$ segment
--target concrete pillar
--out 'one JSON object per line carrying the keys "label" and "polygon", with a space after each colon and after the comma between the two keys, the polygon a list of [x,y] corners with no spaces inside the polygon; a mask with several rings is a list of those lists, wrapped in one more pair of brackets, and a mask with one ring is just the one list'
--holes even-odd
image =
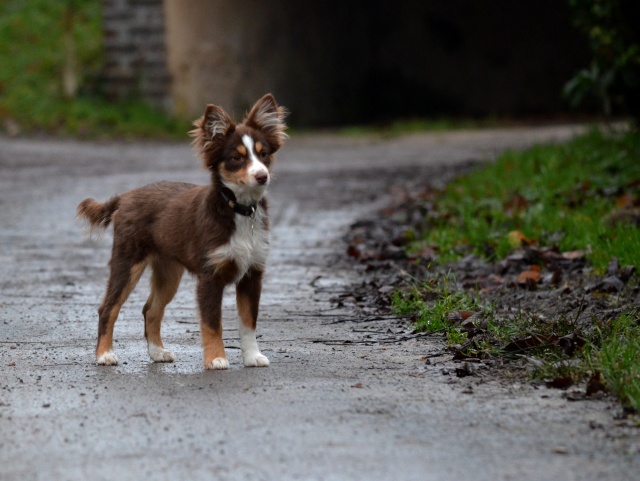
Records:
{"label": "concrete pillar", "polygon": [[269,32],[273,14],[271,9],[275,2],[239,0],[235,1],[217,0],[165,0],[165,7],[168,68],[172,79],[171,94],[175,112],[182,117],[193,117],[204,112],[206,103],[214,103],[222,106],[239,118],[254,101],[265,93],[274,89],[276,80],[269,52]]}

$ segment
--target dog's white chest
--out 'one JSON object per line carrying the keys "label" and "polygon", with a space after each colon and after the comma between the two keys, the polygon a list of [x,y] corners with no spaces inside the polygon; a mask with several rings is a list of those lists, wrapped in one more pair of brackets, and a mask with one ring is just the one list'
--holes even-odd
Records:
{"label": "dog's white chest", "polygon": [[268,231],[263,227],[264,217],[264,212],[259,206],[254,219],[236,214],[236,229],[228,242],[212,251],[209,255],[209,262],[214,266],[222,263],[226,261],[234,261],[239,270],[238,276],[235,281],[238,282],[247,272],[250,268],[254,267],[260,270],[264,270],[269,252],[269,238]]}

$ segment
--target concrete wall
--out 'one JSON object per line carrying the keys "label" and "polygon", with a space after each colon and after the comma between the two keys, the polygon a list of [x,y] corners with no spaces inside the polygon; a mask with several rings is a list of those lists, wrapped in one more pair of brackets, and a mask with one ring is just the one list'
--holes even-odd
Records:
{"label": "concrete wall", "polygon": [[[540,0],[533,2],[458,0],[366,0],[164,0],[166,67],[170,75],[170,107],[182,117],[199,116],[207,103],[218,103],[239,117],[264,92],[273,92],[277,99],[292,110],[292,123],[299,125],[330,125],[361,122],[376,122],[398,117],[450,115],[544,115],[569,110],[560,95],[563,83],[587,62],[587,42],[571,27],[566,1]],[[111,0],[116,3],[157,9],[161,0]],[[141,86],[150,86],[148,69],[143,68]],[[160,54],[162,48],[155,48],[153,55]],[[162,59],[153,57],[159,66]]]}
{"label": "concrete wall", "polygon": [[294,111],[294,121],[303,124],[341,122],[336,116],[336,103],[362,79],[373,59],[367,59],[369,52],[365,22],[353,22],[359,13],[345,1],[308,2],[287,0],[260,1],[252,0],[165,0],[165,14],[167,21],[168,64],[172,79],[171,90],[176,111],[180,115],[192,116],[203,111],[205,103],[218,103],[239,117],[265,92],[273,92],[277,99]]}
{"label": "concrete wall", "polygon": [[171,91],[175,112],[181,116],[192,116],[202,114],[207,103],[216,103],[239,115],[255,100],[274,87],[274,71],[269,62],[261,59],[267,52],[268,33],[265,29],[270,25],[268,2],[260,1],[188,0],[165,0],[165,7],[168,65],[172,80]]}

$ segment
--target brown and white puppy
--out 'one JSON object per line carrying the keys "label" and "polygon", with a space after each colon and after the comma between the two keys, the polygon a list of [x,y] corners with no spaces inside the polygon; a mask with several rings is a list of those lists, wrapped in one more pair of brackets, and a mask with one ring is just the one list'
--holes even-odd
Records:
{"label": "brown and white puppy", "polygon": [[222,108],[208,104],[204,116],[197,120],[190,134],[194,139],[193,143],[206,168],[211,172],[211,184],[204,186],[173,182],[155,183],[116,195],[104,203],[87,198],[78,205],[77,214],[94,228],[105,228],[113,221],[114,235],[109,277],[103,302],[100,307],[96,356],[98,365],[114,365],[118,363],[112,344],[114,325],[120,310],[147,266],[152,266],[151,293],[143,309],[149,356],[155,362],[173,362],[175,355],[164,348],[160,333],[165,307],[174,297],[185,269],[197,277],[197,301],[199,306],[205,368],[226,370],[229,366],[222,339],[221,304],[225,286],[235,284],[242,354],[245,366],[269,366],[269,361],[259,350],[255,335],[263,277],[269,249],[267,206],[265,191],[270,182],[274,155],[286,141],[285,109],[277,104],[272,95],[267,94],[255,104],[242,122],[237,126]]}

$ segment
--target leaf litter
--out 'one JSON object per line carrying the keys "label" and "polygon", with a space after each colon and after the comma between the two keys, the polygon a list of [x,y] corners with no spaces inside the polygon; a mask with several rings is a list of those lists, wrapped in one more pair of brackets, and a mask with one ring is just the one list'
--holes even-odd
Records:
{"label": "leaf litter", "polygon": [[[476,301],[478,310],[453,309],[445,316],[460,336],[462,342],[443,344],[442,354],[462,364],[455,371],[457,377],[478,375],[478,371],[468,363],[482,362],[488,366],[529,374],[533,371],[549,370],[550,375],[543,380],[547,387],[566,390],[580,382],[581,390],[566,394],[569,400],[587,399],[607,390],[600,371],[593,372],[585,379],[578,379],[572,371],[564,368],[579,363],[579,355],[591,337],[622,312],[640,311],[640,287],[635,266],[621,266],[616,258],[611,259],[604,274],[598,274],[590,264],[585,250],[562,251],[557,245],[538,246],[538,240],[528,238],[520,231],[511,231],[508,236],[513,251],[504,258],[492,262],[473,254],[443,264],[439,262],[439,245],[427,245],[414,252],[407,249],[418,230],[424,228],[424,219],[428,212],[435,212],[436,193],[431,189],[394,186],[390,191],[392,203],[374,219],[361,220],[352,225],[345,237],[347,257],[361,270],[363,282],[352,288],[348,297],[368,315],[387,316],[394,313],[392,298],[395,293],[425,279],[447,278],[456,291],[469,293]],[[505,211],[519,211],[527,208],[527,200],[516,194],[504,207]],[[620,197],[617,202],[619,209],[635,208],[637,198]],[[580,197],[591,191],[586,184],[575,191],[573,202],[580,202]],[[426,301],[437,299],[438,292],[426,290],[421,293]],[[501,333],[501,325],[512,327],[518,325],[518,332]],[[489,306],[491,320],[487,319],[482,306]],[[500,369],[492,369],[492,375],[499,375]],[[490,322],[495,325],[493,329],[487,329]]]}

